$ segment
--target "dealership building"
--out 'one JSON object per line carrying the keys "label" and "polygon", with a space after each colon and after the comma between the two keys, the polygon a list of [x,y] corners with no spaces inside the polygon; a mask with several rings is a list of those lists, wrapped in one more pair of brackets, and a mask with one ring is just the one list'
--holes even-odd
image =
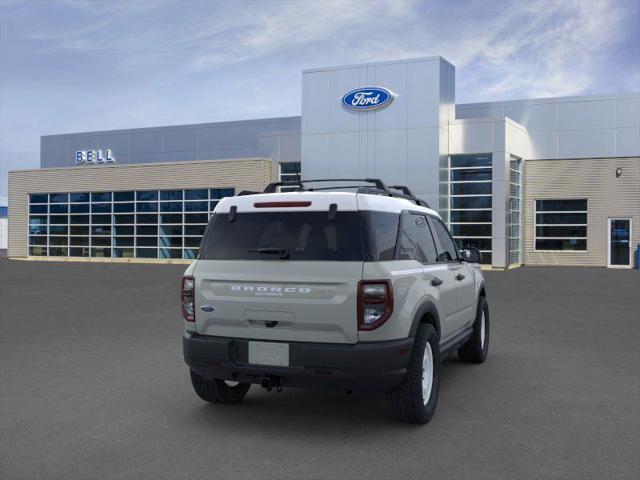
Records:
{"label": "dealership building", "polygon": [[524,265],[632,266],[636,247],[640,242],[640,92],[604,95],[455,104],[455,67],[441,57],[425,58],[303,70],[301,116],[42,136],[40,168],[9,172],[9,257],[36,259],[86,259],[100,261],[189,261],[197,256],[200,239],[218,199],[247,190],[259,191],[272,181],[295,182],[299,171],[303,178],[379,178],[389,185],[405,185],[443,216],[455,237],[465,244],[479,247],[487,265],[500,269]]}

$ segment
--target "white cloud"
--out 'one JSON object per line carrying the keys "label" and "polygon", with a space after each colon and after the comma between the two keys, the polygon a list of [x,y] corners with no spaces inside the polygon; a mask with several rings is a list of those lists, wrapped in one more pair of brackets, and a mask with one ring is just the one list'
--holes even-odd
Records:
{"label": "white cloud", "polygon": [[79,130],[118,128],[295,114],[299,112],[300,68],[436,55],[442,55],[455,65],[458,102],[640,90],[639,0],[447,1],[422,2],[407,0],[356,1],[330,0],[277,2],[221,1],[54,1],[0,0],[0,103],[0,195],[6,187],[6,169],[38,162],[39,135]]}

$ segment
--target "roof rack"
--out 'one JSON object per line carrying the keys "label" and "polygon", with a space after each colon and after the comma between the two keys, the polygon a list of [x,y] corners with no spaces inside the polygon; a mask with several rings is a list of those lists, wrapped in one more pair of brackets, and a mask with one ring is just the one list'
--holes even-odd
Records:
{"label": "roof rack", "polygon": [[[278,187],[282,186],[293,187],[297,187],[299,191],[319,191],[343,189],[356,189],[356,193],[361,193],[382,195],[397,198],[403,198],[413,202],[420,206],[430,208],[427,202],[416,197],[408,187],[400,185],[386,186],[382,180],[375,178],[353,179],[355,178],[337,178],[333,179],[299,179],[295,181],[279,182],[269,183],[262,193],[276,193]],[[310,187],[306,184],[313,183],[322,183],[325,182],[357,182],[371,185],[336,185],[325,187]],[[391,190],[398,190],[401,192],[396,192]]]}

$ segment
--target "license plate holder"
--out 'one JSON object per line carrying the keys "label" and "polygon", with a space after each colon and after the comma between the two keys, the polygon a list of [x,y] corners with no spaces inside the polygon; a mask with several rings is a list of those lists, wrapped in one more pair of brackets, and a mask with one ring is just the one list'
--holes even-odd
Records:
{"label": "license plate holder", "polygon": [[249,364],[262,365],[289,367],[289,343],[249,341],[248,350],[248,360]]}

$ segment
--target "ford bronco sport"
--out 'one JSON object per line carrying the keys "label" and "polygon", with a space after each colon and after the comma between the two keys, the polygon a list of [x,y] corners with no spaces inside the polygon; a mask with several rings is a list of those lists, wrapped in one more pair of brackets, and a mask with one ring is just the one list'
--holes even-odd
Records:
{"label": "ford bronco sport", "polygon": [[205,401],[220,403],[240,403],[253,383],[267,388],[304,387],[385,393],[393,416],[402,421],[421,424],[430,421],[437,404],[442,357],[456,351],[463,362],[480,363],[486,359],[489,341],[489,313],[478,250],[471,248],[459,250],[439,215],[404,187],[388,187],[375,178],[356,181],[362,185],[310,188],[311,181],[300,181],[298,192],[276,193],[276,184],[271,184],[263,194],[242,194],[219,201],[203,238],[198,258],[188,267],[182,281],[181,298],[185,329],[182,346],[195,392]]}

